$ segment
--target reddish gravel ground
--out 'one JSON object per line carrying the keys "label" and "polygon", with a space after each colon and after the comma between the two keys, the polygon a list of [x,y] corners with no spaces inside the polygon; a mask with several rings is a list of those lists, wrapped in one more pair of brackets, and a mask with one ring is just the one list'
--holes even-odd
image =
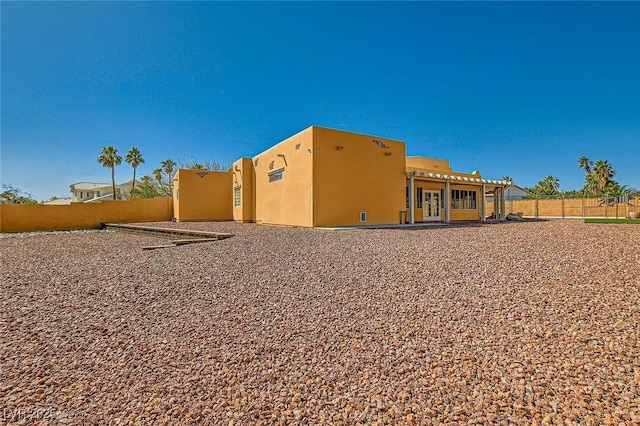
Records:
{"label": "reddish gravel ground", "polygon": [[37,234],[0,238],[1,265],[0,324],[0,423],[55,424],[502,424],[640,425],[640,226],[556,221],[409,229],[329,231],[227,223],[157,224],[167,226],[237,233],[232,239],[143,252],[140,246],[164,242],[161,237],[112,232]]}

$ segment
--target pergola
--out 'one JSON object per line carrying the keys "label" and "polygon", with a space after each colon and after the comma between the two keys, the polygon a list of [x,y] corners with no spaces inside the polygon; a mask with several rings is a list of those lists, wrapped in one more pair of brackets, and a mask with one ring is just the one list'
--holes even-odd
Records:
{"label": "pergola", "polygon": [[481,221],[486,221],[486,197],[488,193],[493,194],[494,210],[494,217],[500,220],[505,220],[506,214],[505,215],[506,208],[504,188],[507,184],[507,181],[490,180],[481,178],[426,172],[420,172],[413,170],[406,173],[406,176],[409,181],[409,223],[415,224],[414,209],[413,210],[414,201],[415,179],[423,180],[444,182],[445,186],[444,193],[444,202],[445,222],[449,224],[451,207],[450,196],[451,192],[450,187],[451,182],[474,184],[481,187],[482,194],[481,211]]}

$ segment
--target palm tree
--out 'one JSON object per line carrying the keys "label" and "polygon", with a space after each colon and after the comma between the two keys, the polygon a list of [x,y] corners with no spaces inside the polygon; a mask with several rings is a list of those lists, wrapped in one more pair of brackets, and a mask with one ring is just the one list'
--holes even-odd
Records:
{"label": "palm tree", "polygon": [[117,149],[112,146],[106,146],[108,147],[103,147],[100,155],[98,158],[98,163],[105,167],[111,168],[112,187],[113,193],[113,199],[116,200],[115,179],[115,166],[120,165],[122,160],[122,157],[118,155]]}
{"label": "palm tree", "polygon": [[606,160],[599,160],[594,163],[593,169],[593,174],[595,178],[595,182],[597,183],[597,189],[600,191],[604,190],[615,174],[615,172],[610,163]]}
{"label": "palm tree", "polygon": [[595,195],[598,191],[598,185],[597,178],[594,173],[590,173],[586,176],[586,180],[585,185],[583,190],[584,194],[589,195]]}
{"label": "palm tree", "polygon": [[138,188],[138,192],[137,196],[144,198],[153,198],[158,196],[161,194],[158,192],[157,185],[153,181],[149,175],[142,175],[141,182]]}
{"label": "palm tree", "polygon": [[512,184],[514,179],[509,176],[504,176],[503,175],[502,180],[507,182],[508,184]]}
{"label": "palm tree", "polygon": [[127,153],[125,157],[125,161],[132,166],[133,170],[132,190],[131,191],[132,197],[135,193],[136,170],[139,165],[145,162],[138,148],[132,147]]}
{"label": "palm tree", "polygon": [[161,162],[161,164],[162,168],[165,173],[169,175],[170,178],[172,178],[173,172],[176,165],[174,161],[170,159],[167,159]]}
{"label": "palm tree", "polygon": [[559,190],[560,183],[558,178],[552,175],[548,175],[537,184],[534,188],[535,192],[541,195],[553,195]]}
{"label": "palm tree", "polygon": [[154,177],[158,183],[162,183],[162,177],[163,179],[162,173],[162,169],[158,168],[152,171],[152,173]]}
{"label": "palm tree", "polygon": [[579,168],[585,170],[585,179],[591,172],[591,166],[594,164],[585,156],[583,156],[579,158],[578,163]]}
{"label": "palm tree", "polygon": [[172,188],[173,190],[173,174],[176,164],[173,160],[169,159],[165,160],[161,162],[162,169],[168,176],[169,194],[172,195],[173,193]]}

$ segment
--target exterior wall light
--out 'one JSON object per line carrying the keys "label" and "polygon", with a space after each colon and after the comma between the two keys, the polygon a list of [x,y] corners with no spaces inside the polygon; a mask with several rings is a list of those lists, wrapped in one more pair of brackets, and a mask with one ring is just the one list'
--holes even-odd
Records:
{"label": "exterior wall light", "polygon": [[384,155],[386,156],[390,156],[393,154],[390,152],[385,152]]}
{"label": "exterior wall light", "polygon": [[339,151],[344,149],[344,147],[342,146],[336,146],[336,150],[337,150]]}

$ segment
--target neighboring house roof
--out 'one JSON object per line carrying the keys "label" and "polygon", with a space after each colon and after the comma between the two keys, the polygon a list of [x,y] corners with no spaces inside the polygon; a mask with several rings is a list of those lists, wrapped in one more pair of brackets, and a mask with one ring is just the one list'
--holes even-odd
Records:
{"label": "neighboring house roof", "polygon": [[[102,183],[84,182],[75,183],[70,185],[71,190],[88,191],[98,190],[99,189],[106,188],[110,190],[112,189],[112,183]],[[115,184],[116,188],[121,188],[132,187],[132,182],[134,181],[130,180],[123,183]],[[138,186],[141,182],[136,179],[136,183]]]}
{"label": "neighboring house roof", "polygon": [[[529,191],[522,187],[511,182],[505,187],[505,195],[507,198],[512,197],[524,197],[533,195]],[[490,199],[494,196],[492,195],[494,194],[488,193],[486,198]]]}
{"label": "neighboring house roof", "polygon": [[[82,182],[78,182],[80,183],[75,183],[69,186],[72,188],[72,189],[85,191],[86,190],[96,190],[100,188],[107,187],[111,188],[113,184],[109,183],[100,183]],[[120,185],[115,185],[118,186]]]}
{"label": "neighboring house roof", "polygon": [[510,193],[513,195],[517,195],[528,196],[532,194],[529,191],[522,187],[512,182],[505,188],[505,192]]}
{"label": "neighboring house roof", "polygon": [[71,204],[73,200],[70,198],[60,198],[58,199],[57,199],[49,201],[42,203],[45,205],[67,205]]}

